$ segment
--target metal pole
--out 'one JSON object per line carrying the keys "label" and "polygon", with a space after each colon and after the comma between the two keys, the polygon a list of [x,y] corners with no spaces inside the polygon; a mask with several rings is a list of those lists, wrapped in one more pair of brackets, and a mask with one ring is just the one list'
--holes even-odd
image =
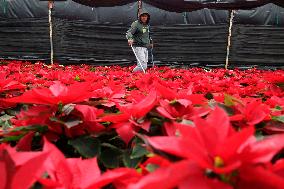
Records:
{"label": "metal pole", "polygon": [[154,67],[155,66],[154,61],[153,47],[151,47],[150,52],[151,57],[152,67]]}
{"label": "metal pole", "polygon": [[53,1],[49,1],[48,3],[49,15],[49,23],[50,39],[50,46],[51,54],[50,52],[51,65],[53,65],[54,61],[54,57],[53,42],[53,32],[52,19],[52,15],[53,3],[54,3]]}
{"label": "metal pole", "polygon": [[231,40],[232,31],[233,21],[234,16],[235,12],[235,10],[231,10],[230,13],[231,13],[230,16],[230,20],[229,31],[228,38],[227,49],[226,60],[225,69],[228,69],[229,59],[230,52]]}

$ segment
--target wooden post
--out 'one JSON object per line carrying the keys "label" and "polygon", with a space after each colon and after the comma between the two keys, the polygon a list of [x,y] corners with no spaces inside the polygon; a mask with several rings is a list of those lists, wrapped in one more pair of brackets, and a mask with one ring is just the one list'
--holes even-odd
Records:
{"label": "wooden post", "polygon": [[226,60],[225,69],[228,69],[229,59],[230,52],[231,40],[232,31],[233,21],[234,16],[235,12],[235,10],[230,10],[230,21],[228,37],[227,49]]}
{"label": "wooden post", "polygon": [[52,11],[54,3],[52,0],[50,0],[48,1],[49,17],[49,23],[50,39],[50,46],[51,54],[50,52],[51,65],[53,65],[54,61],[54,57],[53,42],[53,32],[52,17]]}
{"label": "wooden post", "polygon": [[138,6],[137,17],[138,19],[142,10],[142,0],[138,0]]}

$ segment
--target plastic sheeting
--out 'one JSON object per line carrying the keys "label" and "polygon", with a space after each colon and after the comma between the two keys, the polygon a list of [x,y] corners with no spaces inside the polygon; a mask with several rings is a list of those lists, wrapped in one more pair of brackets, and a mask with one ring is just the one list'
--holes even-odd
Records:
{"label": "plastic sheeting", "polygon": [[[53,11],[53,17],[58,18],[72,20],[80,20],[91,21],[100,24],[117,24],[130,25],[132,21],[136,19],[137,9],[137,3],[133,3],[121,6],[107,7],[90,7],[79,4],[69,0],[70,1],[56,2]],[[144,3],[143,5],[152,15],[151,25],[166,25],[166,26],[178,24],[197,24],[206,25],[227,23],[228,19],[228,10],[203,9],[189,12],[178,13],[170,12],[154,7],[151,5]],[[272,4],[268,4],[258,8],[250,10],[240,10],[236,11],[235,20],[235,24],[269,25],[284,26],[284,8]],[[0,19],[13,18],[21,19],[26,18],[41,18],[48,17],[47,2],[35,0],[12,0],[14,1],[9,1],[4,12],[0,7]]]}
{"label": "plastic sheeting", "polygon": [[[135,58],[126,42],[125,33],[131,22],[136,19],[137,3],[132,3],[120,6],[108,7],[89,7],[70,0],[63,2],[56,2],[53,10],[54,28],[54,46],[55,60],[61,63],[68,64],[86,63],[102,65],[128,65],[134,63]],[[205,9],[180,13],[163,10],[145,3],[143,5],[152,15],[151,23],[155,42],[155,59],[158,65],[216,65],[223,66],[225,61],[228,30],[228,10]],[[234,21],[230,61],[231,65],[283,65],[284,59],[284,38],[283,34],[284,26],[284,9],[271,3],[251,10],[237,10]],[[50,51],[47,2],[35,0],[14,0],[6,2],[5,11],[0,8],[0,58],[11,59],[44,60],[48,63]]]}
{"label": "plastic sheeting", "polygon": [[[119,25],[107,25],[84,21],[73,21],[56,18],[54,21],[54,47],[55,61],[64,64],[74,64],[85,63],[99,65],[130,65],[135,63],[135,57],[127,44],[125,37],[127,26]],[[200,65],[205,66],[218,66],[223,67],[225,63],[228,31],[228,24],[220,24],[218,25],[186,25],[164,26],[153,26],[152,29],[155,46],[154,53],[154,59],[157,65],[196,66]],[[257,66],[283,66],[284,58],[284,27],[266,26],[253,26],[234,24],[233,31],[230,59],[230,66],[256,65]],[[50,51],[49,46],[48,25],[45,19],[39,19],[23,19],[16,22],[12,22],[8,20],[0,22],[0,58],[7,59],[43,60],[49,63],[49,55]]]}
{"label": "plastic sheeting", "polygon": [[[72,63],[72,61],[89,62],[87,63],[97,62],[104,63],[108,62],[112,64],[117,61],[117,64],[123,64],[127,62],[136,60],[131,51],[124,36],[127,28],[122,26],[96,25],[90,22],[79,22],[81,21],[72,22],[64,21],[57,19],[56,24],[55,36],[56,46],[55,52],[57,61]],[[179,25],[181,26],[168,27],[164,26],[152,28],[153,37],[155,45],[155,59],[160,62],[167,63],[179,62],[179,64],[211,62],[213,64],[219,63],[224,61],[226,52],[226,45],[227,25],[213,26],[195,26]]]}
{"label": "plastic sheeting", "polygon": [[[270,3],[276,3],[280,6],[284,6],[284,4],[282,0],[144,0],[142,1],[151,5],[159,8],[164,10],[176,12],[182,12],[196,10],[205,8],[216,9],[249,9],[261,6]],[[115,6],[124,4],[134,2],[133,0],[81,0],[72,0],[75,1],[75,2],[89,6],[95,7],[104,6]]]}
{"label": "plastic sheeting", "polygon": [[40,60],[47,60],[50,55],[49,29],[48,20],[40,18],[36,19],[32,18],[25,19],[20,20],[16,19],[12,19],[0,20],[0,57],[3,57],[7,59],[17,59]]}
{"label": "plastic sheeting", "polygon": [[284,66],[284,28],[282,27],[255,26],[241,25],[236,25],[233,27],[232,38],[232,46],[231,51],[230,60],[233,65],[244,65],[248,64],[263,65],[269,65],[273,62],[276,65],[280,65]]}

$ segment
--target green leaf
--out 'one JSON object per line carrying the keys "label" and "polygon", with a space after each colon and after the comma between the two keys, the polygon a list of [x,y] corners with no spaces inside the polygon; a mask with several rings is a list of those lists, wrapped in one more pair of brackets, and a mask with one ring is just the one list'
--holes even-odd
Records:
{"label": "green leaf", "polygon": [[0,117],[0,121],[7,121],[16,116],[11,116],[6,114]]}
{"label": "green leaf", "polygon": [[224,102],[226,106],[234,106],[235,104],[233,100],[233,97],[229,95],[225,94],[225,97]]}
{"label": "green leaf", "polygon": [[101,144],[99,140],[93,137],[89,136],[86,136],[82,137],[71,140],[68,141],[68,144],[72,145],[76,150],[76,151],[84,157],[87,158],[91,158],[96,156],[100,154],[101,148]]}
{"label": "green leaf", "polygon": [[217,104],[218,106],[219,107],[226,111],[227,114],[231,116],[232,115],[234,115],[234,111],[231,107],[227,106],[224,104],[219,103]]}
{"label": "green leaf", "polygon": [[60,102],[58,104],[58,111],[61,113],[64,105],[62,104],[64,103]]}
{"label": "green leaf", "polygon": [[103,150],[102,149],[100,156],[99,155],[99,160],[102,162],[105,167],[110,168],[118,168],[120,164],[122,156],[122,151],[116,148],[107,148]]}
{"label": "green leaf", "polygon": [[284,82],[280,82],[276,84],[278,86],[282,89],[284,90]]}
{"label": "green leaf", "polygon": [[68,121],[66,122],[61,120],[55,117],[50,117],[50,120],[64,125],[68,128],[69,128],[69,129],[78,125],[82,123],[84,121],[77,119],[70,119],[72,118],[68,119]]}
{"label": "green leaf", "polygon": [[277,121],[284,123],[284,115],[280,115],[282,116],[274,116],[273,115],[272,120]]}
{"label": "green leaf", "polygon": [[20,132],[25,132],[34,131],[39,132],[43,133],[41,132],[46,132],[48,129],[48,127],[43,125],[29,125],[31,126],[26,126],[18,127],[14,128],[11,132],[17,132],[22,131]]}
{"label": "green leaf", "polygon": [[174,105],[178,103],[179,102],[175,99],[169,102],[170,105]]}
{"label": "green leaf", "polygon": [[96,70],[96,68],[95,67],[91,67],[90,70],[90,72],[95,72]]}
{"label": "green leaf", "polygon": [[150,153],[147,149],[143,147],[139,144],[138,144],[136,145],[135,145],[130,156],[131,159],[140,158]]}
{"label": "green leaf", "polygon": [[159,166],[155,164],[147,164],[146,168],[148,172],[149,171],[151,173],[155,171],[155,170],[159,168]]}
{"label": "green leaf", "polygon": [[7,142],[18,141],[26,134],[20,134],[22,135],[12,136],[6,137],[0,140],[0,142]]}
{"label": "green leaf", "polygon": [[123,155],[123,162],[126,167],[132,168],[136,168],[139,164],[142,161],[143,157],[137,158],[131,158],[131,154],[130,156],[131,152],[128,150],[124,152]]}
{"label": "green leaf", "polygon": [[211,93],[209,92],[205,94],[205,98],[209,100],[214,99],[214,95]]}
{"label": "green leaf", "polygon": [[226,94],[223,96],[225,97],[224,102],[226,106],[233,106],[236,104],[234,103],[238,103],[242,104],[242,101],[230,95]]}
{"label": "green leaf", "polygon": [[76,81],[80,81],[80,78],[77,74],[76,77],[73,79]]}
{"label": "green leaf", "polygon": [[281,111],[282,109],[282,107],[277,105],[275,108],[277,110]]}

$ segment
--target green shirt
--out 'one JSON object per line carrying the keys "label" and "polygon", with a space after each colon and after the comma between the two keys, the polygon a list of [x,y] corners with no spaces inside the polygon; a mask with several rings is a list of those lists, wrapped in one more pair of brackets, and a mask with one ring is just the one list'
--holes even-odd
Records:
{"label": "green shirt", "polygon": [[131,26],[127,32],[126,37],[128,40],[132,40],[134,41],[133,45],[135,46],[142,47],[149,47],[152,42],[152,38],[151,40],[150,35],[149,25],[147,24],[143,24],[136,20],[137,21],[133,22]]}

